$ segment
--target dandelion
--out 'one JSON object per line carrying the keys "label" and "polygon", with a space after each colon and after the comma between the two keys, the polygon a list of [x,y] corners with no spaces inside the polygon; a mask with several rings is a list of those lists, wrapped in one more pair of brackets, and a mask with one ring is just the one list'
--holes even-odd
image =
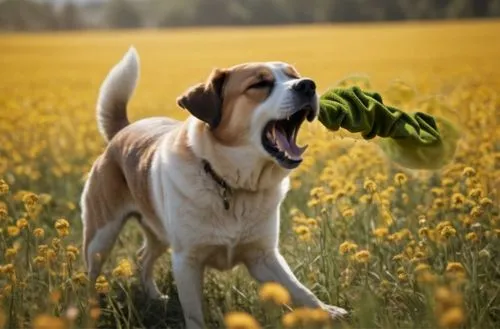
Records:
{"label": "dandelion", "polygon": [[456,235],[456,230],[451,226],[446,226],[440,231],[440,235],[445,238],[448,238]]}
{"label": "dandelion", "polygon": [[22,198],[22,200],[25,206],[28,211],[34,208],[38,203],[39,199],[37,195],[31,192],[28,192],[27,194],[26,192]]}
{"label": "dandelion", "polygon": [[99,275],[96,280],[95,284],[95,288],[98,293],[100,293],[107,294],[109,291],[109,284],[106,279],[103,275]]}
{"label": "dandelion", "polygon": [[43,228],[37,228],[33,230],[33,234],[35,237],[40,239],[44,237],[45,232]]}
{"label": "dandelion", "polygon": [[41,314],[43,315],[39,315],[34,319],[33,324],[33,329],[64,329],[67,327],[65,321],[61,318],[45,314]]}
{"label": "dandelion", "polygon": [[465,320],[465,316],[463,311],[461,307],[453,307],[442,313],[442,314],[439,318],[439,326],[443,328],[457,328],[461,326],[464,322]]}
{"label": "dandelion", "polygon": [[479,202],[480,207],[485,208],[489,206],[492,206],[493,205],[493,201],[489,198],[486,197],[482,198]]}
{"label": "dandelion", "polygon": [[477,242],[479,239],[476,233],[474,232],[470,232],[466,234],[465,239],[468,241],[473,242]]}
{"label": "dandelion", "polygon": [[72,280],[75,283],[83,286],[87,281],[87,276],[82,272],[78,272],[73,275]]}
{"label": "dandelion", "polygon": [[123,260],[120,260],[118,266],[113,270],[112,274],[114,277],[118,277],[126,279],[132,276],[133,275],[132,266],[129,260],[125,259],[121,259]]}
{"label": "dandelion", "polygon": [[467,178],[476,176],[476,171],[471,167],[467,167],[463,169],[462,176]]}
{"label": "dandelion", "polygon": [[470,216],[473,218],[478,218],[483,214],[483,210],[480,207],[476,206],[477,207],[473,207],[470,212]]}
{"label": "dandelion", "polygon": [[14,237],[18,236],[20,233],[20,229],[16,226],[8,226],[7,228],[7,232],[9,236]]}
{"label": "dandelion", "polygon": [[396,185],[401,186],[406,184],[407,180],[407,176],[403,173],[397,173],[394,177],[394,181]]}
{"label": "dandelion", "polygon": [[224,322],[227,328],[228,329],[260,329],[261,327],[257,321],[252,316],[245,312],[241,312],[233,311],[225,314],[224,318]]}
{"label": "dandelion", "polygon": [[369,193],[373,193],[376,192],[377,188],[377,184],[372,180],[366,180],[363,186],[365,190]]}
{"label": "dandelion", "polygon": [[59,236],[62,237],[69,235],[69,223],[66,219],[62,218],[58,219],[57,219],[54,226],[55,227],[57,231]]}
{"label": "dandelion", "polygon": [[382,238],[388,235],[389,231],[388,228],[384,227],[380,227],[382,228],[376,228],[373,232],[374,236],[378,238]]}
{"label": "dandelion", "polygon": [[261,301],[266,302],[271,302],[277,305],[289,304],[291,299],[288,291],[284,287],[277,283],[271,282],[262,285],[259,291],[259,297]]}
{"label": "dandelion", "polygon": [[446,272],[451,273],[465,273],[465,269],[461,263],[457,262],[450,262],[447,264],[446,271]]}
{"label": "dandelion", "polygon": [[345,254],[356,251],[358,247],[358,245],[351,241],[346,241],[339,245],[339,253],[341,254]]}
{"label": "dandelion", "polygon": [[469,195],[470,198],[472,198],[476,199],[481,197],[483,193],[482,189],[480,188],[475,188],[471,190],[470,190],[468,195]]}
{"label": "dandelion", "polygon": [[28,222],[25,218],[21,218],[16,221],[16,226],[20,229],[22,230],[23,229],[27,227],[28,227]]}
{"label": "dandelion", "polygon": [[7,194],[9,191],[9,185],[4,181],[6,180],[0,179],[0,196]]}
{"label": "dandelion", "polygon": [[369,262],[371,256],[369,251],[367,250],[361,250],[354,255],[354,259],[359,263],[368,263],[368,260]]}
{"label": "dandelion", "polygon": [[345,218],[350,218],[354,217],[355,213],[354,209],[350,208],[349,208],[342,210],[342,216]]}

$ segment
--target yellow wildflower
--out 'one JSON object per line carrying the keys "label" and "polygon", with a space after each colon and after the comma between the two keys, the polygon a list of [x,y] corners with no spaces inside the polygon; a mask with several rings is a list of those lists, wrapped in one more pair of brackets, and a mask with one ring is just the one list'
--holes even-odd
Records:
{"label": "yellow wildflower", "polygon": [[349,253],[355,251],[358,247],[358,245],[351,241],[346,241],[339,245],[339,252],[340,254],[344,254]]}
{"label": "yellow wildflower", "polygon": [[446,271],[446,272],[451,273],[465,273],[465,269],[461,263],[459,262],[450,262],[447,264]]}
{"label": "yellow wildflower", "polygon": [[28,222],[25,218],[21,218],[16,221],[16,226],[20,229],[22,229],[28,227]]}
{"label": "yellow wildflower", "polygon": [[482,196],[483,192],[481,188],[475,188],[470,190],[468,196],[475,199],[480,198]]}
{"label": "yellow wildflower", "polygon": [[7,228],[7,232],[9,236],[14,237],[19,235],[20,233],[20,229],[16,226],[8,226]]}
{"label": "yellow wildflower", "polygon": [[43,228],[37,228],[33,230],[33,235],[38,238],[43,238],[45,232]]}
{"label": "yellow wildflower", "polygon": [[462,308],[460,307],[452,307],[440,315],[439,320],[439,326],[443,328],[457,328],[461,326],[464,322],[465,320],[465,315]]}
{"label": "yellow wildflower", "polygon": [[259,297],[261,301],[266,302],[272,302],[277,305],[289,304],[291,299],[288,291],[284,287],[277,283],[270,282],[262,285],[262,286],[259,290]]}
{"label": "yellow wildflower", "polygon": [[405,273],[399,273],[398,275],[398,279],[400,282],[404,282],[403,283],[408,281],[408,275]]}
{"label": "yellow wildflower", "polygon": [[480,217],[483,213],[483,210],[478,206],[471,208],[470,214],[472,218],[476,218]]}
{"label": "yellow wildflower", "polygon": [[225,314],[224,318],[224,322],[227,328],[228,329],[260,329],[261,327],[254,317],[245,312],[241,312],[233,311]]}
{"label": "yellow wildflower", "polygon": [[367,250],[361,250],[354,255],[354,259],[359,263],[368,263],[368,260],[369,262],[371,256],[369,251]]}
{"label": "yellow wildflower", "polygon": [[69,223],[66,219],[62,218],[58,219],[57,219],[54,226],[56,229],[58,233],[58,235],[62,237],[65,236],[69,235]]}
{"label": "yellow wildflower", "polygon": [[367,192],[372,193],[376,192],[377,188],[377,184],[372,180],[369,180],[369,179],[364,182],[364,188]]}
{"label": "yellow wildflower", "polygon": [[7,194],[9,191],[9,185],[4,181],[6,180],[0,179],[0,196]]}
{"label": "yellow wildflower", "polygon": [[485,208],[492,205],[493,203],[493,201],[489,198],[486,197],[482,198],[479,202],[480,206],[483,208]]}
{"label": "yellow wildflower", "polygon": [[470,232],[468,233],[467,233],[465,237],[467,241],[476,242],[479,240],[479,239],[476,233],[474,232]]}
{"label": "yellow wildflower", "polygon": [[131,277],[133,275],[132,266],[129,260],[125,259],[121,259],[123,260],[120,260],[118,266],[113,270],[112,275],[116,277],[127,278]]}
{"label": "yellow wildflower", "polygon": [[384,227],[379,227],[381,228],[376,228],[373,232],[373,233],[375,237],[382,238],[388,235],[389,231],[388,228]]}
{"label": "yellow wildflower", "polygon": [[102,293],[105,294],[109,292],[109,285],[106,279],[103,275],[99,275],[96,280],[95,284],[95,288],[98,293]]}
{"label": "yellow wildflower", "polygon": [[42,256],[35,256],[33,260],[34,262],[37,266],[42,267],[46,264],[46,258]]}
{"label": "yellow wildflower", "polygon": [[12,247],[10,248],[6,248],[5,253],[5,257],[7,258],[11,258],[15,256],[16,256],[18,250],[16,248]]}
{"label": "yellow wildflower", "polygon": [[355,213],[354,209],[350,208],[349,208],[342,210],[342,216],[345,218],[350,218],[354,217]]}
{"label": "yellow wildflower", "polygon": [[8,211],[6,207],[5,205],[4,207],[4,205],[0,203],[0,221],[3,221],[7,219],[8,217]]}
{"label": "yellow wildflower", "polygon": [[75,273],[72,278],[73,282],[74,282],[80,285],[84,285],[87,281],[87,276],[82,272],[77,272],[79,273]]}
{"label": "yellow wildflower", "polygon": [[462,173],[463,178],[464,177],[474,177],[476,175],[476,171],[471,167],[465,167]]}
{"label": "yellow wildflower", "polygon": [[407,176],[403,173],[397,173],[394,177],[394,181],[396,185],[401,186],[405,184],[406,184],[407,180]]}
{"label": "yellow wildflower", "polygon": [[43,315],[39,315],[34,319],[33,324],[33,329],[63,329],[67,328],[67,326],[64,320],[58,317],[53,316],[45,314],[41,314]]}

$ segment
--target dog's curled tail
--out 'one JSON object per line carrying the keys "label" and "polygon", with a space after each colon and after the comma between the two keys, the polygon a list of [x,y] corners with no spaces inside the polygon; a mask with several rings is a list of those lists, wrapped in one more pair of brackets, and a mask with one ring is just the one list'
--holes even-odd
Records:
{"label": "dog's curled tail", "polygon": [[123,57],[109,72],[107,76],[101,85],[97,103],[97,120],[99,132],[108,143],[113,137],[118,132],[129,124],[127,113],[127,104],[135,89],[139,76],[139,57],[135,48],[132,46]]}

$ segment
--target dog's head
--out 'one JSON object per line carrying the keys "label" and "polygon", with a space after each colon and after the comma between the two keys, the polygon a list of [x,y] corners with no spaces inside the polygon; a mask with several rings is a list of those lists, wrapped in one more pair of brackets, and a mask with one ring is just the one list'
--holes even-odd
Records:
{"label": "dog's head", "polygon": [[282,168],[289,169],[295,168],[302,162],[302,155],[307,147],[299,147],[296,142],[297,135],[304,120],[312,121],[317,117],[319,108],[318,97],[314,81],[300,76],[293,66],[282,62],[265,62],[241,64],[230,68],[213,70],[206,82],[193,86],[177,99],[178,105],[187,110],[194,116],[203,121],[209,126],[215,138],[224,145],[237,147],[244,145],[251,145],[259,151],[262,156],[278,163]]}

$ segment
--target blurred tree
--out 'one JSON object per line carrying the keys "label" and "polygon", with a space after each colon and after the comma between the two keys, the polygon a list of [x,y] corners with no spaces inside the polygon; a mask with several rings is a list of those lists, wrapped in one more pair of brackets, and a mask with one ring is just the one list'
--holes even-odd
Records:
{"label": "blurred tree", "polygon": [[84,23],[80,15],[78,6],[72,1],[70,1],[65,3],[59,15],[59,28],[62,29],[74,30],[84,27]]}
{"label": "blurred tree", "polygon": [[112,0],[109,4],[107,8],[107,13],[106,18],[109,25],[114,28],[134,28],[141,27],[142,23],[142,19],[134,6],[129,2],[125,0]]}

